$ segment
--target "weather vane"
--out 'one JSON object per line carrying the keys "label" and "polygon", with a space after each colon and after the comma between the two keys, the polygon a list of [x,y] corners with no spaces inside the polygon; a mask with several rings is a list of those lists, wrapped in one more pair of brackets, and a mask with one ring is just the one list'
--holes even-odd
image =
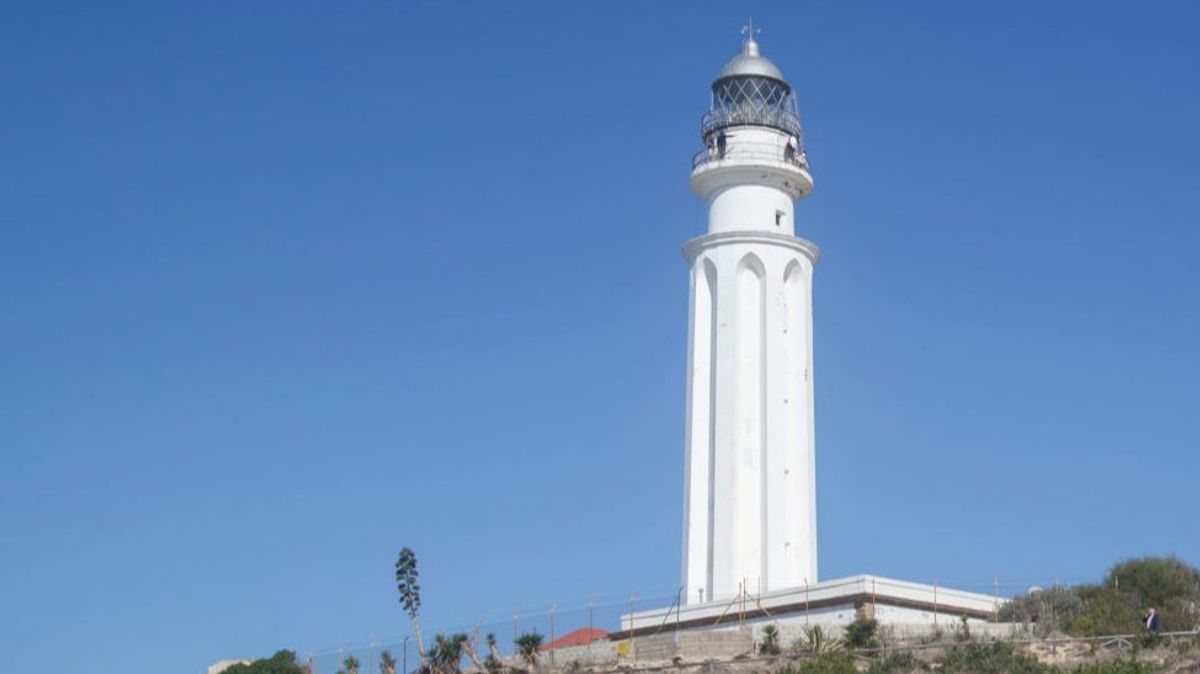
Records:
{"label": "weather vane", "polygon": [[753,41],[755,33],[761,33],[761,28],[754,28],[752,17],[750,17],[748,24],[742,27],[741,33],[746,36],[748,41]]}

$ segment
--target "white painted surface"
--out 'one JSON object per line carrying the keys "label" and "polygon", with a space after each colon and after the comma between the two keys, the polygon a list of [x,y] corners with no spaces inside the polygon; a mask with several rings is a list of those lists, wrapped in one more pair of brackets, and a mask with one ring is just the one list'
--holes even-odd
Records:
{"label": "white painted surface", "polygon": [[251,664],[252,660],[238,659],[225,659],[217,662],[207,668],[207,674],[218,674],[237,664]]}
{"label": "white painted surface", "polygon": [[808,171],[783,159],[790,136],[773,129],[743,126],[726,130],[725,153],[720,159],[700,164],[692,173],[691,187],[709,203],[709,233],[686,244],[685,257],[691,264],[686,435],[683,576],[687,604],[737,596],[742,587],[752,594],[817,582],[811,286],[813,267],[819,253],[813,244],[794,236],[794,204],[812,188]]}
{"label": "white painted surface", "polygon": [[[771,613],[770,617],[746,621],[751,623],[804,624],[843,625],[855,619],[855,598],[874,599],[877,620],[884,625],[934,625],[949,629],[961,623],[958,617],[962,612],[993,614],[1005,600],[989,595],[868,575],[861,575],[813,584],[807,587],[791,588],[751,596],[742,601],[726,600],[691,604],[676,608],[665,608],[626,615],[621,618],[622,629],[636,629],[680,622],[701,621],[711,628],[737,625],[739,613],[754,611],[760,607]],[[969,619],[971,626],[987,624],[984,619],[977,617]],[[820,608],[805,608],[820,603]]]}

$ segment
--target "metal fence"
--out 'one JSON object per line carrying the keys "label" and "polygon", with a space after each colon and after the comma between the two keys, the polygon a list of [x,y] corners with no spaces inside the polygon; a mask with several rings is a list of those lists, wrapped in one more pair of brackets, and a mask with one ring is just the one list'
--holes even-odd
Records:
{"label": "metal fence", "polygon": [[696,153],[691,160],[693,169],[714,162],[726,160],[746,162],[780,162],[808,170],[808,156],[801,150],[791,147],[763,142],[739,142],[730,143],[723,151],[719,147],[706,148]]}
{"label": "metal fence", "polygon": [[[526,633],[540,633],[546,646],[567,637],[574,638],[571,645],[583,645],[596,629],[610,635],[624,630],[621,618],[632,613],[671,607],[677,600],[682,589],[676,588],[666,592],[641,593],[550,603],[541,607],[494,614],[476,620],[455,625],[421,625],[425,649],[430,650],[437,635],[465,634],[470,641],[467,647],[480,661],[488,655],[488,634],[493,635],[499,658],[508,659],[519,656],[514,640]],[[345,669],[345,660],[352,656],[359,662],[358,674],[382,674],[380,663],[385,650],[396,660],[396,673],[411,672],[420,664],[415,639],[411,632],[350,641],[334,646],[299,652],[299,659],[310,664],[312,674],[334,674]],[[990,595],[1000,600],[1025,593],[1033,587],[1047,589],[1064,584],[1058,577],[1004,580],[998,578],[969,580],[955,579],[933,579],[922,581],[929,585]],[[556,649],[547,649],[538,658],[552,665],[558,664]],[[610,642],[603,635],[597,643],[597,649]],[[661,630],[670,631],[675,628],[668,619]],[[464,656],[463,666],[471,666],[472,658]]]}

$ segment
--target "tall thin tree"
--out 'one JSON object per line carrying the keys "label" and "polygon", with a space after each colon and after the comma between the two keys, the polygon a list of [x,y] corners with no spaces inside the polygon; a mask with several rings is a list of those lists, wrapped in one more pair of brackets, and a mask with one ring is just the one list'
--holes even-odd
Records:
{"label": "tall thin tree", "polygon": [[395,577],[400,598],[400,602],[412,623],[419,657],[422,665],[425,661],[425,653],[420,629],[419,612],[421,600],[418,579],[417,559],[414,552],[409,547],[405,547],[400,550],[395,566]]}

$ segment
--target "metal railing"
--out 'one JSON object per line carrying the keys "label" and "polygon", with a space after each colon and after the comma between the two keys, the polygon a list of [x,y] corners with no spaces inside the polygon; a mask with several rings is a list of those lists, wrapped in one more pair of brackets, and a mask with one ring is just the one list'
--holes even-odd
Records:
{"label": "metal railing", "polygon": [[745,162],[772,162],[785,163],[807,170],[809,167],[806,155],[803,150],[769,143],[742,142],[730,141],[723,149],[718,146],[704,149],[693,156],[692,163],[693,169],[709,163],[726,160]]}
{"label": "metal railing", "polygon": [[797,137],[801,137],[801,125],[798,115],[788,110],[772,106],[758,105],[740,105],[731,107],[717,107],[704,114],[701,121],[701,132],[704,137],[722,128],[743,125],[765,126],[779,129]]}

